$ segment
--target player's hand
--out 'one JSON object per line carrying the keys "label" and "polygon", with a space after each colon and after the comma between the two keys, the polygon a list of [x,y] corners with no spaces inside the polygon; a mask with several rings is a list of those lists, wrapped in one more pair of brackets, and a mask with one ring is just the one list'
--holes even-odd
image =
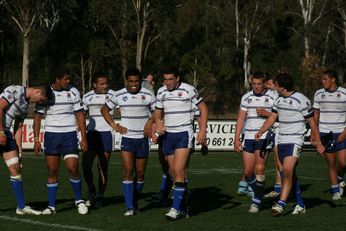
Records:
{"label": "player's hand", "polygon": [[316,149],[319,155],[323,155],[323,154],[325,151],[325,147],[321,144],[317,144],[316,147]]}
{"label": "player's hand", "polygon": [[196,143],[202,145],[206,145],[206,132],[202,132],[201,130],[198,132],[197,139]]}
{"label": "player's hand", "polygon": [[151,138],[153,134],[153,122],[152,120],[148,120],[144,127],[144,137],[149,138]]}
{"label": "player's hand", "polygon": [[127,128],[120,125],[118,125],[115,130],[115,131],[120,133],[121,134],[126,134],[128,130],[127,129]]}
{"label": "player's hand", "polygon": [[255,140],[258,141],[259,141],[263,133],[259,131],[259,133],[258,131],[255,135]]}
{"label": "player's hand", "polygon": [[239,139],[235,139],[234,146],[234,150],[239,153],[242,151],[242,145]]}
{"label": "player's hand", "polygon": [[256,108],[256,112],[258,116],[266,116],[267,114],[267,112],[264,108],[260,107],[261,108]]}
{"label": "player's hand", "polygon": [[159,138],[158,133],[157,135],[156,133],[152,135],[151,138],[151,142],[155,144],[159,143],[158,142],[158,136]]}
{"label": "player's hand", "polygon": [[346,133],[345,132],[341,132],[343,133],[340,133],[338,137],[336,142],[340,142],[345,140],[346,136]]}
{"label": "player's hand", "polygon": [[163,121],[159,121],[161,122],[156,122],[155,124],[156,128],[155,129],[157,134],[162,135],[165,133],[165,127]]}
{"label": "player's hand", "polygon": [[315,135],[311,133],[310,137],[310,141],[312,146],[316,147],[316,139]]}
{"label": "player's hand", "polygon": [[40,142],[34,142],[34,151],[36,155],[39,155],[42,149],[41,144]]}
{"label": "player's hand", "polygon": [[5,134],[1,134],[0,137],[0,144],[1,146],[5,146],[7,141],[7,138]]}
{"label": "player's hand", "polygon": [[83,152],[86,152],[88,149],[88,144],[86,140],[81,140],[80,145],[81,148]]}

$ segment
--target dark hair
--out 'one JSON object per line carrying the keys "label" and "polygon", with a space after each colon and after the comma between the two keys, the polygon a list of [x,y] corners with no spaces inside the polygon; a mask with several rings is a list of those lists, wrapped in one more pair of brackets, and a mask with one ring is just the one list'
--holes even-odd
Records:
{"label": "dark hair", "polygon": [[56,79],[61,79],[65,76],[71,76],[71,73],[69,69],[63,66],[58,66],[53,69],[52,74],[51,83],[55,83],[56,81]]}
{"label": "dark hair", "polygon": [[264,82],[268,81],[269,77],[270,79],[270,74],[266,72],[262,71],[256,71],[250,75],[252,75],[252,78],[259,79],[260,79]]}
{"label": "dark hair", "polygon": [[132,68],[128,68],[125,75],[125,76],[127,80],[129,76],[138,76],[141,81],[141,72],[136,68],[130,67]]}
{"label": "dark hair", "polygon": [[176,77],[178,77],[180,75],[179,72],[178,68],[175,66],[167,66],[163,68],[162,69],[162,74],[172,74]]}
{"label": "dark hair", "polygon": [[46,84],[41,84],[33,86],[31,86],[31,88],[38,89],[40,89],[42,91],[43,95],[45,95],[47,98],[49,100],[53,98],[53,93],[50,85],[45,83]]}
{"label": "dark hair", "polygon": [[96,83],[99,78],[107,78],[108,80],[108,77],[104,72],[98,71],[94,73],[92,77],[92,82],[95,83]]}
{"label": "dark hair", "polygon": [[337,72],[336,71],[331,69],[327,69],[327,70],[323,72],[323,75],[327,75],[328,77],[333,78],[335,79],[335,83],[338,84],[339,84],[337,76]]}
{"label": "dark hair", "polygon": [[293,91],[294,89],[294,81],[292,76],[286,73],[279,73],[275,78],[276,82],[279,87],[282,87],[288,91]]}

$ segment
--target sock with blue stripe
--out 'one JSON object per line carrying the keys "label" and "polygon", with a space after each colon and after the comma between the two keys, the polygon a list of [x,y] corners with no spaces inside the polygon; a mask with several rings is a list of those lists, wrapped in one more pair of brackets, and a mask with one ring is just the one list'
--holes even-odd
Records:
{"label": "sock with blue stripe", "polygon": [[25,206],[25,202],[23,186],[23,182],[21,176],[10,176],[10,182],[11,186],[16,198],[17,203],[17,207],[21,209],[23,209]]}
{"label": "sock with blue stripe", "polygon": [[166,183],[167,175],[165,174],[163,174],[162,177],[159,191],[165,191],[166,187]]}
{"label": "sock with blue stripe", "polygon": [[134,186],[133,181],[124,181],[122,182],[122,186],[125,202],[128,209],[132,209],[134,208],[133,204],[133,200]]}
{"label": "sock with blue stripe", "polygon": [[54,182],[56,183],[47,183],[48,199],[48,203],[49,207],[55,207],[56,205],[56,199],[58,187],[58,182]]}
{"label": "sock with blue stripe", "polygon": [[176,182],[175,185],[174,190],[174,194],[173,205],[172,207],[176,209],[178,211],[180,211],[182,201],[184,197],[185,191],[185,187],[186,189],[185,183],[180,182]]}
{"label": "sock with blue stripe", "polygon": [[82,182],[81,178],[77,179],[70,179],[72,178],[69,179],[71,186],[72,186],[75,197],[76,202],[77,201],[82,200]]}
{"label": "sock with blue stripe", "polygon": [[332,194],[337,193],[341,192],[340,191],[340,189],[339,184],[334,184],[336,185],[331,185],[331,189],[330,190]]}
{"label": "sock with blue stripe", "polygon": [[238,193],[241,193],[246,194],[248,191],[248,186],[249,186],[247,182],[245,181],[240,181],[238,185]]}
{"label": "sock with blue stripe", "polygon": [[275,184],[274,187],[274,192],[279,193],[281,192],[281,184]]}
{"label": "sock with blue stripe", "polygon": [[286,206],[286,201],[282,200],[280,200],[276,203],[279,205],[283,208]]}
{"label": "sock with blue stripe", "polygon": [[296,204],[300,206],[301,207],[305,207],[303,200],[301,195],[300,182],[301,181],[297,180],[293,182],[294,192],[295,194]]}

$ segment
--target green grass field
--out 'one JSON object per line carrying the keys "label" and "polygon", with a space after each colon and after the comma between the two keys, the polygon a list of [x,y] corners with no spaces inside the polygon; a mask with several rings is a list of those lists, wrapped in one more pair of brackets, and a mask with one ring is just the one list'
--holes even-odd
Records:
{"label": "green grass field", "polygon": [[[250,197],[244,196],[237,196],[236,192],[238,181],[241,175],[241,162],[240,155],[232,152],[224,152],[210,153],[206,156],[201,156],[198,151],[191,157],[190,172],[190,218],[172,222],[167,221],[164,216],[168,209],[160,206],[156,197],[161,178],[161,170],[157,159],[157,155],[154,151],[150,156],[146,175],[146,183],[139,204],[141,211],[139,215],[134,217],[123,217],[125,207],[121,191],[121,178],[122,170],[118,153],[113,153],[109,170],[109,183],[106,193],[106,204],[104,208],[90,211],[88,215],[79,215],[74,205],[72,190],[69,184],[65,167],[61,165],[57,207],[57,214],[49,216],[15,216],[15,201],[10,188],[7,171],[4,162],[1,166],[0,177],[1,184],[0,197],[0,230],[140,230],[346,230],[346,198],[336,204],[332,202],[329,192],[329,183],[325,164],[323,159],[314,153],[303,152],[298,168],[298,172],[302,185],[303,196],[308,210],[305,215],[289,215],[293,205],[292,201],[288,204],[285,216],[278,218],[272,218],[270,210],[273,201],[265,201],[263,210],[258,214],[249,214]],[[23,161],[23,175],[27,204],[39,209],[45,208],[47,204],[46,187],[46,169],[43,156],[36,156],[31,153],[25,153]],[[267,191],[271,191],[274,175],[274,171],[272,158],[269,159],[267,171]],[[82,186],[86,195],[86,185]]]}

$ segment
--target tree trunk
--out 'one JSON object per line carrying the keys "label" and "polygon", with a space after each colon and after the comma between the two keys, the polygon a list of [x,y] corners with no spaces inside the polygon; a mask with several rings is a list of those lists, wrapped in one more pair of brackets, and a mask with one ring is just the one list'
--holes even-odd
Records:
{"label": "tree trunk", "polygon": [[27,87],[29,84],[29,51],[30,39],[28,34],[23,36],[23,50],[22,75],[22,86]]}
{"label": "tree trunk", "polygon": [[249,88],[249,84],[248,77],[250,73],[251,68],[251,64],[249,60],[248,59],[250,47],[250,40],[245,37],[244,40],[244,59],[243,63],[244,77],[244,91],[248,89]]}

